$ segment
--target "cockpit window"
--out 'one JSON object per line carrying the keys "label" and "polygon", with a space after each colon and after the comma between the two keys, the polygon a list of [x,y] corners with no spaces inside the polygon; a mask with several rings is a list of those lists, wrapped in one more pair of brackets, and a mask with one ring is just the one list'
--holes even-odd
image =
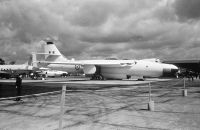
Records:
{"label": "cockpit window", "polygon": [[53,44],[53,42],[47,42],[47,44]]}
{"label": "cockpit window", "polygon": [[119,60],[116,58],[106,58],[106,60]]}

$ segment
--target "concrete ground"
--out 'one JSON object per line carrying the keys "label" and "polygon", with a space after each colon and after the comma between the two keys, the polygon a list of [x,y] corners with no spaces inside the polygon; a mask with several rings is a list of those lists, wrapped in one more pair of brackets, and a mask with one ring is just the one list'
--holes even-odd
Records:
{"label": "concrete ground", "polygon": [[[65,107],[63,118],[63,127],[67,130],[134,130],[146,130],[150,129],[167,130],[200,130],[200,80],[190,81],[186,81],[186,86],[188,90],[188,96],[183,98],[182,94],[183,80],[179,79],[174,79],[160,82],[156,81],[151,83],[152,89],[152,98],[155,102],[155,111],[147,111],[148,95],[148,82],[141,82],[129,81],[105,81],[112,83],[112,85],[102,83],[98,80],[99,84],[88,83],[76,82],[76,84],[68,83],[68,86],[71,86],[71,90],[66,92]],[[58,125],[60,114],[60,94],[52,94],[50,95],[36,97],[26,98],[25,97],[23,102],[17,102],[10,100],[0,100],[0,130],[54,130],[58,129]],[[61,82],[57,83],[53,81],[46,83],[40,83],[46,85],[47,83],[49,87],[53,87],[54,85],[61,86],[68,82]]]}

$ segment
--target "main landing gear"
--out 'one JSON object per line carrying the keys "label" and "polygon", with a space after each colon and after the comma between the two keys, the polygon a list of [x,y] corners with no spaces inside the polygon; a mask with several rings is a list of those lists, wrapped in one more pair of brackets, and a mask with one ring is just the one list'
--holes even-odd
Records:
{"label": "main landing gear", "polygon": [[96,75],[96,74],[92,76],[92,80],[105,80],[105,79],[102,75],[98,74],[100,75]]}

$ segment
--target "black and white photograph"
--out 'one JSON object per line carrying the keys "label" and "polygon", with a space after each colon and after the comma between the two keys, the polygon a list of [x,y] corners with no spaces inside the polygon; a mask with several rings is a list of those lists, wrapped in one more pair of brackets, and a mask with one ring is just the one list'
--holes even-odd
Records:
{"label": "black and white photograph", "polygon": [[0,130],[200,130],[200,0],[0,0]]}

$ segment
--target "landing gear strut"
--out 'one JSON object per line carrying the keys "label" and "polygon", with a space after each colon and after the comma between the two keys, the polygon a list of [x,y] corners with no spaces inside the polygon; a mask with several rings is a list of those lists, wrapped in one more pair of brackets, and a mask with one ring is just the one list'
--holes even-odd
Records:
{"label": "landing gear strut", "polygon": [[104,80],[104,77],[101,75],[96,75],[96,74],[92,76],[92,80]]}
{"label": "landing gear strut", "polygon": [[92,76],[92,80],[105,80],[105,79],[101,73],[101,67],[99,66],[95,66],[96,68],[96,73]]}

